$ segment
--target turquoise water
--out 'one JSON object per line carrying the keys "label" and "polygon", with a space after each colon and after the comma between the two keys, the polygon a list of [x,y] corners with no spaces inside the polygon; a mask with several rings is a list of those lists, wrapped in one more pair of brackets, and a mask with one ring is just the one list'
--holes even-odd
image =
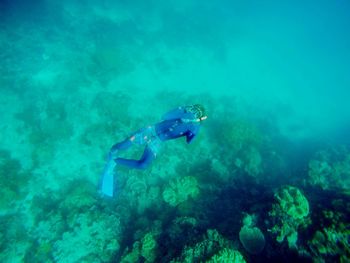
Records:
{"label": "turquoise water", "polygon": [[[350,260],[349,240],[350,140],[348,135],[350,130],[350,47],[350,4],[346,1],[226,1],[214,2],[192,1],[55,1],[49,0],[19,1],[2,0],[0,4],[0,126],[0,262],[297,262],[346,262]],[[112,199],[101,196],[97,189],[108,151],[113,144],[123,140],[142,127],[159,122],[163,114],[175,107],[200,103],[206,108],[208,117],[191,145],[182,138],[165,142],[152,166],[144,170],[132,170],[118,166],[115,171],[115,195]],[[143,147],[134,147],[121,156],[138,159],[143,151]]]}

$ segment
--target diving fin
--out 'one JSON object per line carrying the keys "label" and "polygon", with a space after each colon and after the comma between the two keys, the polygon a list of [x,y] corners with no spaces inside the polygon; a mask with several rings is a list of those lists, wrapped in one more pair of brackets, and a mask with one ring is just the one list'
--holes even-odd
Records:
{"label": "diving fin", "polygon": [[114,168],[116,165],[115,161],[112,159],[110,159],[106,164],[102,175],[101,186],[101,191],[104,195],[108,196],[113,197],[114,183]]}

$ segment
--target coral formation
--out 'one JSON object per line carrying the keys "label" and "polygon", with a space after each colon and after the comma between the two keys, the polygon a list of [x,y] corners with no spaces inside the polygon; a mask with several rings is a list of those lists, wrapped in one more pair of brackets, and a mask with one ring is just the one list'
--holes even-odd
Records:
{"label": "coral formation", "polygon": [[37,259],[41,261],[46,261],[51,258],[54,262],[74,262],[84,260],[89,261],[110,262],[120,247],[120,240],[121,224],[119,216],[115,213],[111,211],[103,211],[104,203],[97,204],[98,197],[94,185],[88,181],[84,180],[74,180],[67,188],[63,189],[56,197],[38,196],[32,201],[32,213],[36,216],[35,220],[36,224],[31,227],[30,235],[35,241],[31,247],[31,253],[27,256],[28,260]]}
{"label": "coral formation", "polygon": [[46,144],[56,142],[60,140],[67,139],[72,135],[73,131],[73,127],[68,118],[67,110],[64,99],[49,99],[46,101],[41,98],[34,105],[30,104],[25,107],[22,112],[16,114],[16,118],[24,123],[25,127],[30,130],[29,138],[32,143],[38,145],[43,146]]}
{"label": "coral formation", "polygon": [[350,226],[348,218],[348,214],[350,210],[349,204],[344,202],[341,198],[333,200],[331,205],[333,209],[331,210],[323,210],[318,219],[322,227],[315,231],[312,237],[308,242],[309,251],[315,262],[332,262],[336,261],[341,262],[349,262],[350,258]]}
{"label": "coral formation", "polygon": [[258,150],[254,147],[247,147],[249,148],[243,150],[242,153],[241,158],[237,157],[235,160],[235,166],[240,169],[241,169],[247,174],[254,177],[262,173],[262,158]]}
{"label": "coral formation", "polygon": [[104,84],[115,75],[121,75],[119,74],[127,73],[133,69],[133,62],[128,55],[128,49],[124,48],[126,50],[119,49],[111,46],[101,45],[91,52],[90,56],[90,60],[88,66],[89,73],[93,75],[97,79],[101,81],[101,84]]}
{"label": "coral formation", "polygon": [[5,215],[11,211],[14,212],[17,206],[17,202],[22,201],[25,197],[26,193],[25,192],[28,186],[28,181],[30,177],[30,174],[22,168],[21,163],[17,160],[11,157],[10,152],[0,149],[0,205],[0,216],[4,214]]}
{"label": "coral formation", "polygon": [[148,262],[154,262],[154,261],[156,257],[157,243],[152,233],[147,233],[143,238],[141,241],[141,253],[140,253],[147,263]]}
{"label": "coral formation", "polygon": [[144,262],[150,263],[155,261],[157,254],[157,243],[156,239],[157,235],[157,231],[152,231],[147,233],[146,233],[141,240],[137,241],[134,242],[133,247],[132,249],[123,255],[120,261],[122,263],[133,263],[140,262],[141,259]]}
{"label": "coral formation", "polygon": [[[167,229],[167,234],[171,240],[177,240],[177,245],[183,245],[183,243],[186,243],[186,238],[187,236],[191,236],[191,234],[195,232],[199,224],[197,219],[193,217],[183,216],[181,217],[176,217],[176,218],[172,220],[171,224]],[[182,240],[184,241],[180,243],[181,239]]]}
{"label": "coral formation", "polygon": [[243,220],[243,225],[239,233],[239,238],[244,248],[251,254],[257,254],[261,253],[264,248],[265,244],[265,238],[263,234],[259,228],[255,226],[255,225],[252,219],[251,220],[252,216],[248,215],[247,214]]}
{"label": "coral formation", "polygon": [[187,176],[182,178],[178,178],[175,180],[170,181],[169,185],[164,189],[163,194],[163,198],[165,202],[174,207],[181,203],[185,202],[188,198],[192,197],[193,198],[197,197],[199,193],[198,183],[196,179],[197,178],[195,178],[191,176]]}
{"label": "coral formation", "polygon": [[255,227],[253,227],[243,226],[240,231],[239,233],[239,237],[242,244],[247,251],[252,254],[258,254],[263,250],[265,243],[265,241],[264,236],[259,228]]}
{"label": "coral formation", "polygon": [[123,256],[120,261],[122,263],[135,263],[139,262],[140,256],[141,247],[141,243],[138,241],[136,241],[133,245],[133,247],[131,251]]}
{"label": "coral formation", "polygon": [[244,263],[246,262],[240,252],[236,250],[225,248],[221,250],[208,260],[205,262],[210,263]]}
{"label": "coral formation", "polygon": [[261,154],[263,147],[266,143],[266,139],[258,128],[246,121],[240,120],[235,121],[229,121],[225,126],[225,133],[222,135],[226,142],[230,147],[226,149],[223,149],[224,160],[227,167],[231,166],[231,163],[235,164],[233,168],[243,175],[246,176],[250,176],[258,180],[258,176],[262,174],[264,170],[263,163],[264,165],[263,155]]}
{"label": "coral formation", "polygon": [[[208,229],[206,235],[204,235],[202,240],[192,246],[186,246],[183,250],[180,257],[171,261],[172,263],[189,262],[187,263],[194,262],[201,262],[212,258],[213,262],[228,262],[226,261],[214,261],[217,260],[227,260],[227,256],[233,256],[232,260],[234,259],[240,260],[242,257],[237,250],[235,254],[232,250],[232,244],[216,231],[217,230]],[[244,261],[236,261],[239,262],[246,262]]]}
{"label": "coral formation", "polygon": [[315,262],[323,262],[324,258],[331,256],[336,257],[340,255],[340,262],[349,262],[350,258],[350,241],[349,243],[350,235],[350,229],[341,227],[339,229],[335,229],[332,227],[328,228],[324,228],[323,230],[317,230],[312,239],[309,243],[312,251],[315,255]]}
{"label": "coral formation", "polygon": [[177,225],[181,225],[196,226],[198,222],[197,221],[195,218],[191,217],[183,216],[185,217],[178,217],[173,220],[173,223]]}
{"label": "coral formation", "polygon": [[25,262],[26,256],[31,247],[31,244],[27,230],[23,223],[25,219],[19,212],[17,213],[13,213],[6,215],[0,215],[0,251],[1,249],[0,258],[0,262]]}
{"label": "coral formation", "polygon": [[91,182],[84,180],[78,179],[80,180],[74,180],[67,188],[62,191],[63,200],[60,202],[59,206],[61,211],[70,214],[78,213],[79,211],[83,211],[90,208],[91,209],[97,202],[97,194],[95,186]]}
{"label": "coral formation", "polygon": [[316,185],[324,189],[335,189],[350,190],[350,152],[347,147],[343,146],[317,152],[315,155],[314,159],[310,160],[309,165],[309,171],[308,173],[309,177],[308,182],[312,185]]}
{"label": "coral formation", "polygon": [[116,216],[101,215],[97,214],[93,215],[90,213],[85,213],[83,214],[77,214],[72,221],[69,223],[71,230],[63,233],[62,237],[54,243],[52,250],[52,255],[56,262],[77,262],[83,260],[91,262],[110,262],[115,253],[119,248],[120,221]]}
{"label": "coral formation", "polygon": [[309,205],[308,201],[298,188],[291,186],[286,186],[281,188],[275,193],[275,197],[276,203],[272,205],[272,209],[269,213],[273,220],[276,224],[272,228],[270,231],[275,234],[277,234],[277,241],[281,243],[286,238],[288,242],[289,248],[295,248],[297,245],[298,229],[306,226],[310,224],[310,219],[308,218],[309,212]]}
{"label": "coral formation", "polygon": [[259,147],[263,140],[263,136],[255,126],[245,121],[238,121],[234,122],[230,122],[230,127],[227,128],[225,134],[225,138],[227,139],[227,143],[231,146],[231,150],[236,153],[243,149],[244,149],[250,146],[254,146]]}
{"label": "coral formation", "polygon": [[127,180],[125,189],[127,190],[128,194],[129,202],[132,206],[136,208],[137,212],[140,214],[144,213],[145,210],[151,207],[156,208],[159,206],[158,199],[160,195],[160,188],[157,186],[149,186],[147,179],[141,176],[137,176],[132,174]]}

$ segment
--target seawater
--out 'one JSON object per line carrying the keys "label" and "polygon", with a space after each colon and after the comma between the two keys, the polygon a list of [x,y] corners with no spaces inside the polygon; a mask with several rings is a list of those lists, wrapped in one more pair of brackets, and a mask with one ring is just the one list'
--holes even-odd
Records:
{"label": "seawater", "polygon": [[[102,1],[2,0],[0,4],[0,141],[0,262],[290,262],[303,261],[329,262],[349,260],[349,248],[350,130],[350,66],[349,3],[345,1],[218,1]],[[117,166],[114,178],[115,197],[103,197],[97,189],[110,146],[134,134],[139,129],[159,122],[165,113],[175,108],[198,103],[205,107],[208,118],[202,122],[199,133],[190,145],[180,138],[163,143],[161,152],[146,170],[135,170]],[[127,151],[120,153],[123,158],[140,159],[145,148],[135,145]]]}

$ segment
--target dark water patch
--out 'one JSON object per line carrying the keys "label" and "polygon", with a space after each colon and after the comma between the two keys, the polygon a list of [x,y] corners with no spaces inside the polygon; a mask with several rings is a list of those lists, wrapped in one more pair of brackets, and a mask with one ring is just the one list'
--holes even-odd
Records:
{"label": "dark water patch", "polygon": [[49,21],[53,25],[63,22],[62,15],[62,8],[61,4],[58,4],[51,1],[41,0],[26,1],[18,0],[2,0],[0,3],[0,14],[1,20],[6,21],[6,23],[10,23],[16,25],[23,23],[28,23],[32,24],[43,25]]}
{"label": "dark water patch", "polygon": [[[135,242],[141,240],[145,233],[151,230],[154,225],[153,223],[157,220],[161,220],[163,228],[163,230],[157,242],[159,247],[159,253],[162,254],[162,248],[165,244],[166,251],[171,251],[171,247],[174,245],[171,240],[170,236],[168,235],[171,224],[172,219],[176,217],[177,212],[175,208],[165,208],[161,211],[156,211],[149,209],[143,212],[142,216],[133,209],[129,209],[130,216],[128,222],[124,222],[123,234],[120,241],[120,249],[115,257],[116,262],[119,262],[121,258],[131,251]],[[141,263],[143,259],[140,256],[139,260]]]}
{"label": "dark water patch", "polygon": [[349,137],[350,131],[350,123],[346,123],[346,124],[341,127],[340,127],[330,134],[327,141],[331,144],[338,145],[338,144],[343,145],[350,147],[350,135]]}
{"label": "dark water patch", "polygon": [[311,213],[313,222],[316,227],[322,225],[319,221],[324,219],[324,216],[321,216],[323,211],[334,211],[334,213],[338,213],[342,214],[347,215],[346,220],[350,218],[348,214],[350,207],[346,205],[350,203],[350,195],[347,193],[340,190],[335,189],[331,190],[325,190],[318,187],[311,187],[309,186],[304,189],[305,194],[311,205]]}
{"label": "dark water patch", "polygon": [[264,188],[258,185],[252,183],[243,185],[239,184],[232,186],[223,187],[216,194],[212,196],[213,200],[206,200],[209,202],[205,206],[209,227],[215,228],[226,237],[237,237],[239,231],[242,225],[242,221],[244,213],[262,215],[267,214],[267,212],[270,208],[273,201],[273,194],[271,188]]}
{"label": "dark water patch", "polygon": [[170,220],[163,225],[163,230],[158,240],[159,248],[159,254],[158,258],[159,262],[169,262],[170,260],[180,256],[182,251],[185,246],[191,246],[197,243],[202,237],[206,230],[201,224],[195,226],[187,224],[179,224],[175,222],[176,214]]}
{"label": "dark water patch", "polygon": [[349,242],[348,237],[345,233],[349,228],[348,223],[350,220],[350,206],[348,205],[350,201],[350,197],[348,193],[344,193],[336,190],[325,190],[315,187],[308,187],[303,189],[310,203],[310,215],[312,223],[309,227],[298,233],[298,239],[299,247],[304,247],[304,252],[313,257],[321,257],[327,262],[339,262],[345,258],[348,250],[347,245]]}

